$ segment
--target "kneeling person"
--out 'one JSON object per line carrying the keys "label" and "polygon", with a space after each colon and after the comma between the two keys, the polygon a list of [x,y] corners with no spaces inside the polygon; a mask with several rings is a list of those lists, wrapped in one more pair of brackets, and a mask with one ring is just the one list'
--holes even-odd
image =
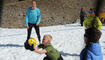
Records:
{"label": "kneeling person", "polygon": [[[48,34],[44,35],[43,39],[42,44],[40,44],[37,48],[36,46],[34,51],[37,53],[42,54],[46,54],[47,56],[42,60],[63,60],[62,56],[60,54],[51,44],[52,36],[50,35],[46,35]],[[44,50],[39,50],[39,48],[42,48]]]}

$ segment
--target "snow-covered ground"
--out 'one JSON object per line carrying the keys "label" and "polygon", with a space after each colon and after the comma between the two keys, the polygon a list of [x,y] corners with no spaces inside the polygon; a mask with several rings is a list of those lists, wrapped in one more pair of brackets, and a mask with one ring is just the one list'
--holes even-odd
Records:
{"label": "snow-covered ground", "polygon": [[[42,39],[44,34],[51,34],[53,38],[52,43],[52,44],[62,55],[64,59],[65,60],[79,60],[79,56],[80,52],[84,47],[85,45],[83,40],[84,36],[84,27],[82,27],[78,24],[72,24],[68,25],[62,25],[56,26],[42,27],[40,28],[41,32],[40,30],[41,34],[41,39]],[[45,55],[46,54],[41,55],[31,51],[27,50],[25,50],[23,45],[26,39],[27,35],[27,31],[24,27],[24,29],[12,29],[4,28],[0,28],[0,60],[42,60]],[[105,26],[103,26],[101,30],[102,32],[102,36],[100,40],[100,43],[102,47],[102,50],[104,57],[105,60]],[[32,37],[37,39],[37,37],[34,29],[33,29],[31,38]]]}

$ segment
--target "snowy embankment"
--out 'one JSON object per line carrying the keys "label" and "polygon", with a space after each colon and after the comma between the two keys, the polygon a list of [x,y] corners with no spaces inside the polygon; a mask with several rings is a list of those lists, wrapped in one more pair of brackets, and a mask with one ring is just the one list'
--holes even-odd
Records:
{"label": "snowy embankment", "polygon": [[[56,26],[42,27],[40,28],[41,32],[40,30],[41,34],[41,39],[42,39],[44,34],[51,34],[53,38],[52,43],[52,44],[62,55],[64,59],[65,60],[79,60],[79,56],[80,52],[84,47],[84,45],[85,45],[83,40],[84,38],[84,27],[82,27],[78,24],[71,24],[69,25],[62,25]],[[25,50],[23,46],[24,43],[26,39],[27,35],[27,30],[25,29],[12,29],[4,28],[0,28],[0,60],[42,60],[45,55],[46,54],[41,55],[34,52],[28,51],[30,50]],[[105,26],[103,26],[101,30],[102,32],[102,36],[100,40],[100,43],[102,47],[102,50],[104,57],[105,60]],[[38,42],[36,34],[33,28],[32,35],[31,37],[35,38]]]}

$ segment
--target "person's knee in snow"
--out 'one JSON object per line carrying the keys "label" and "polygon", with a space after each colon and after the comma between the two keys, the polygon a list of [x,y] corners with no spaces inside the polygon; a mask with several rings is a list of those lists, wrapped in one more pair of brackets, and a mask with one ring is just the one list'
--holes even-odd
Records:
{"label": "person's knee in snow", "polygon": [[[52,37],[51,35],[47,34],[45,35],[44,35],[43,39],[42,44],[40,44],[37,48],[36,46],[34,51],[37,53],[42,54],[46,54],[49,59],[52,60],[59,60],[60,57],[61,59],[60,53],[53,47],[51,43]],[[42,48],[42,50],[39,50],[39,48]],[[44,57],[44,59],[45,59],[45,58]],[[63,58],[62,57],[62,59],[63,59]]]}

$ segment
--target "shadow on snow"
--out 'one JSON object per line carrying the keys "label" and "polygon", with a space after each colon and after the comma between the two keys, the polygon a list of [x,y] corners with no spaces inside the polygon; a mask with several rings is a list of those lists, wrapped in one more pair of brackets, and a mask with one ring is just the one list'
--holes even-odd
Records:
{"label": "shadow on snow", "polygon": [[25,47],[23,45],[13,44],[0,44],[0,47]]}
{"label": "shadow on snow", "polygon": [[61,55],[64,56],[81,56],[77,54],[75,54],[65,53],[62,51],[60,51]]}

